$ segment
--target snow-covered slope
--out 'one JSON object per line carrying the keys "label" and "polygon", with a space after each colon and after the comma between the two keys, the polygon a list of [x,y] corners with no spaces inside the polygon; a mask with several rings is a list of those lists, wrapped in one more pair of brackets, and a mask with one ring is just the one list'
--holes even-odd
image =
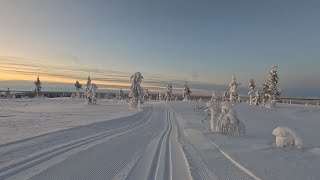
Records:
{"label": "snow-covered slope", "polygon": [[84,99],[56,98],[51,99],[47,98],[45,99],[0,99],[0,144],[3,144],[31,137],[60,130],[88,124],[95,122],[104,121],[134,114],[138,111],[133,110],[129,110],[127,104],[123,102],[116,102],[103,100],[99,101],[97,105],[84,105]]}

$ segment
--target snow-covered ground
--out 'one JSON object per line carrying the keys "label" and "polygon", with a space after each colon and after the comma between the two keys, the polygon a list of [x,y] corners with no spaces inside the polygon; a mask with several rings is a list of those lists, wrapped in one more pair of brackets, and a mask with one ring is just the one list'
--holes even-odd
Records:
{"label": "snow-covered ground", "polygon": [[134,114],[138,111],[135,110],[128,110],[126,102],[114,102],[111,100],[101,100],[97,105],[91,106],[84,105],[84,99],[56,98],[47,98],[45,99],[0,99],[0,145],[6,143],[23,139],[59,130],[66,129],[82,125],[86,125],[95,122],[104,121]]}
{"label": "snow-covered ground", "polygon": [[[209,128],[208,121],[203,125],[201,121],[202,117],[191,111],[199,103],[187,104],[177,103],[175,104],[175,108],[182,112],[182,118],[184,122],[186,131],[191,136],[203,136],[210,140],[214,146],[218,146],[227,156],[244,168],[252,173],[256,176],[262,179],[274,179],[272,180],[283,179],[297,180],[304,179],[320,179],[320,173],[319,169],[320,163],[320,133],[319,129],[320,125],[320,106],[310,106],[298,105],[278,104],[276,109],[269,109],[261,107],[249,106],[246,102],[234,106],[239,118],[246,124],[247,134],[245,137],[233,136],[227,136],[218,134],[214,134],[204,128]],[[275,138],[272,134],[273,129],[279,126],[285,126],[294,129],[305,145],[301,150],[296,148],[278,148],[275,144]]]}
{"label": "snow-covered ground", "polygon": [[[247,130],[247,136],[243,137],[214,134],[210,132],[208,123],[201,121],[201,115],[197,114],[194,109],[198,102],[152,102],[145,104],[141,111],[129,110],[127,104],[122,102],[104,101],[99,101],[98,105],[84,106],[83,101],[64,98],[35,100],[31,99],[1,100],[0,135],[1,139],[0,150],[0,179],[105,179],[161,179],[165,180],[176,179],[203,179],[207,180],[226,179],[276,179],[320,179],[319,167],[320,163],[320,142],[318,129],[320,125],[320,108],[316,106],[286,105],[279,105],[274,109],[250,106],[244,102],[234,107],[240,119],[245,123]],[[275,138],[272,134],[273,129],[278,126],[284,126],[294,129],[303,141],[304,145],[303,149],[279,148],[275,146]]]}

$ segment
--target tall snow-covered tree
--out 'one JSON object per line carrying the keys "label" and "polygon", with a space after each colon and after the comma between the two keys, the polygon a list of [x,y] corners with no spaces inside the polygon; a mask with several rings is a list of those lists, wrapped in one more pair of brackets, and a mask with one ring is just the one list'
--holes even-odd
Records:
{"label": "tall snow-covered tree", "polygon": [[253,105],[253,94],[256,86],[254,81],[252,78],[249,82],[248,89],[249,87],[249,93],[248,91],[250,105]]}
{"label": "tall snow-covered tree", "polygon": [[11,92],[9,88],[8,88],[6,92],[5,93],[5,98],[11,98]]}
{"label": "tall snow-covered tree", "polygon": [[80,97],[80,89],[82,89],[82,85],[78,82],[80,81],[76,81],[75,85],[76,89],[77,93],[76,91],[76,95],[79,99]]}
{"label": "tall snow-covered tree", "polygon": [[171,101],[172,99],[172,91],[173,87],[172,89],[172,84],[169,84],[168,83],[166,92],[165,97],[166,102],[167,101]]}
{"label": "tall snow-covered tree", "polygon": [[274,64],[269,74],[267,79],[267,83],[269,87],[269,94],[268,94],[270,102],[272,100],[277,100],[277,101],[281,99],[279,99],[280,93],[280,92],[277,86],[277,85],[279,81],[278,73],[277,70],[277,66],[275,65]]}
{"label": "tall snow-covered tree", "polygon": [[220,105],[221,101],[222,98],[220,96],[218,92],[214,90],[212,94],[211,100],[207,103],[207,108],[209,108],[211,114],[210,125],[211,131],[215,132],[219,132],[219,127],[217,125],[218,121],[218,117],[221,111]]}
{"label": "tall snow-covered tree", "polygon": [[130,79],[132,83],[132,85],[130,87],[129,97],[131,98],[129,104],[130,107],[134,108],[141,107],[139,106],[143,104],[143,99],[144,91],[140,84],[142,82],[143,78],[142,74],[139,72],[137,72],[133,74]]}
{"label": "tall snow-covered tree", "polygon": [[35,88],[34,92],[36,97],[41,97],[43,94],[41,90],[42,88],[41,84],[42,86],[42,84],[40,80],[39,75],[34,83],[35,87]]}
{"label": "tall snow-covered tree", "polygon": [[279,95],[280,97],[280,92],[277,86],[279,79],[277,71],[277,66],[273,64],[272,68],[269,73],[265,84],[263,84],[263,103],[266,107],[270,107],[270,108],[275,106],[276,102],[280,100]]}
{"label": "tall snow-covered tree", "polygon": [[124,94],[122,89],[120,89],[119,94],[119,98],[120,100],[124,99]]}
{"label": "tall snow-covered tree", "polygon": [[88,80],[86,85],[86,89],[84,93],[85,103],[89,105],[90,104],[96,104],[97,100],[96,95],[96,89],[98,88],[96,84],[92,83],[91,84],[91,79],[89,75]]}
{"label": "tall snow-covered tree", "polygon": [[162,93],[159,93],[158,98],[159,101],[163,101],[164,99],[164,97]]}
{"label": "tall snow-covered tree", "polygon": [[258,106],[261,100],[259,99],[261,99],[260,94],[258,89],[255,93],[255,97],[253,98],[252,103],[253,104],[256,106]]}
{"label": "tall snow-covered tree", "polygon": [[144,101],[146,102],[150,100],[151,98],[151,96],[149,92],[148,87],[145,91],[145,92],[143,96]]}
{"label": "tall snow-covered tree", "polygon": [[187,81],[185,81],[183,92],[183,100],[185,101],[189,101],[190,99],[191,91],[189,85]]}
{"label": "tall snow-covered tree", "polygon": [[230,102],[236,102],[238,99],[238,93],[237,88],[240,84],[241,83],[237,83],[236,78],[235,76],[232,76],[232,79],[229,85],[229,89],[230,99],[229,97]]}

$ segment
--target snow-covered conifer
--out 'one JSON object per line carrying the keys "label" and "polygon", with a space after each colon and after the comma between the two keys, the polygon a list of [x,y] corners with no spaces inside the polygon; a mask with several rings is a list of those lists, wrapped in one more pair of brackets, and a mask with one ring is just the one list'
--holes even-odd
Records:
{"label": "snow-covered conifer", "polygon": [[40,80],[39,75],[34,83],[35,87],[35,88],[34,92],[36,97],[41,97],[43,95],[41,90],[42,88],[41,84],[42,84]]}
{"label": "snow-covered conifer", "polygon": [[90,104],[96,104],[97,100],[96,95],[96,89],[98,88],[96,84],[92,83],[91,84],[91,79],[89,75],[87,82],[86,87],[85,93],[84,91],[85,103],[89,105]]}
{"label": "snow-covered conifer", "polygon": [[238,131],[239,135],[245,135],[246,131],[246,129],[244,123],[238,119],[236,112],[233,110],[232,105],[230,102],[223,102],[221,108],[221,112],[219,118],[218,124],[220,131],[224,134],[226,134],[233,135],[236,130]]}
{"label": "snow-covered conifer", "polygon": [[78,82],[80,81],[76,81],[75,85],[76,89],[77,93],[76,91],[76,95],[79,99],[81,95],[80,90],[81,88],[82,90],[82,85]]}
{"label": "snow-covered conifer", "polygon": [[238,95],[237,88],[240,84],[241,83],[237,83],[235,76],[232,76],[232,79],[229,85],[230,90],[229,88],[230,99],[229,97],[230,102],[236,102],[238,99]]}
{"label": "snow-covered conifer", "polygon": [[261,99],[260,96],[259,90],[258,89],[255,93],[255,96],[252,101],[254,101],[252,103],[256,106],[258,106],[261,100],[259,99]]}
{"label": "snow-covered conifer", "polygon": [[277,66],[275,65],[274,64],[271,70],[268,75],[266,83],[264,85],[264,102],[268,107],[270,103],[271,106],[274,106],[276,104],[273,102],[278,101],[279,101],[280,91],[277,86],[279,79],[277,71]]}
{"label": "snow-covered conifer", "polygon": [[248,87],[249,89],[248,96],[249,94],[249,101],[250,105],[251,105],[255,104],[253,102],[253,94],[256,86],[254,80],[252,79],[250,79]]}
{"label": "snow-covered conifer", "polygon": [[124,94],[122,89],[120,89],[119,94],[119,100],[125,99],[124,98]]}
{"label": "snow-covered conifer", "polygon": [[159,101],[163,101],[164,99],[164,95],[161,93],[160,92],[158,96],[159,98],[158,99]]}
{"label": "snow-covered conifer", "polygon": [[130,91],[129,96],[131,99],[129,103],[129,106],[133,108],[141,107],[140,106],[142,103],[143,105],[143,99],[144,91],[140,84],[142,81],[143,77],[140,72],[135,72],[131,77],[132,84],[130,88]]}
{"label": "snow-covered conifer", "polygon": [[150,95],[149,90],[148,92],[148,87],[145,91],[144,96],[143,94],[143,98],[145,102],[149,101],[151,96]]}
{"label": "snow-covered conifer", "polygon": [[76,93],[74,92],[73,92],[70,97],[73,99],[76,97]]}
{"label": "snow-covered conifer", "polygon": [[189,101],[190,99],[191,91],[189,87],[189,85],[187,81],[185,81],[183,92],[183,100],[185,101]]}
{"label": "snow-covered conifer", "polygon": [[220,130],[218,126],[217,125],[218,121],[218,117],[221,111],[220,105],[221,103],[221,97],[219,97],[219,93],[218,92],[214,90],[212,94],[211,100],[207,103],[207,108],[209,108],[211,114],[210,125],[211,131],[215,132],[219,132]]}
{"label": "snow-covered conifer", "polygon": [[11,92],[9,88],[8,88],[6,92],[5,93],[5,98],[11,98]]}
{"label": "snow-covered conifer", "polygon": [[166,102],[167,101],[171,101],[172,99],[172,84],[169,84],[168,83],[166,92],[165,97]]}
{"label": "snow-covered conifer", "polygon": [[223,93],[222,101],[227,101],[228,99],[228,94],[225,90]]}

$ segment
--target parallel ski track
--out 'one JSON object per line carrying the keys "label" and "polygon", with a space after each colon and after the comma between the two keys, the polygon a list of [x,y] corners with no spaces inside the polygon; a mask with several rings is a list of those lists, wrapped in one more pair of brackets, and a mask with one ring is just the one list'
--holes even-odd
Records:
{"label": "parallel ski track", "polygon": [[170,117],[170,112],[171,111],[167,110],[166,121],[166,129],[161,136],[156,148],[149,171],[149,173],[147,177],[148,180],[156,180],[161,172],[159,172],[160,167],[161,152],[163,148],[167,148],[165,149],[164,160],[164,168],[162,174],[163,172],[163,179],[170,180],[172,179],[172,175],[171,156],[171,150],[170,139],[172,128],[172,123]]}
{"label": "parallel ski track", "polygon": [[[183,150],[185,154],[188,161],[193,165],[191,169],[191,173],[194,179],[209,180],[220,180],[224,179],[228,180],[232,179],[237,180],[249,180],[253,178],[244,171],[236,166],[228,159],[217,149],[210,152],[204,152],[200,150],[189,141],[188,136],[184,131],[180,124],[177,122],[179,136],[179,140],[183,146]],[[173,117],[178,121],[175,112]]]}
{"label": "parallel ski track", "polygon": [[33,167],[39,164],[47,161],[60,155],[80,147],[89,144],[107,137],[121,133],[127,133],[126,131],[130,132],[131,130],[141,126],[142,125],[149,121],[153,111],[153,107],[151,107],[147,114],[145,118],[129,126],[121,128],[111,131],[104,133],[91,137],[82,139],[53,149],[48,151],[26,159],[21,161],[2,168],[0,170],[0,179],[5,179],[24,171]]}

